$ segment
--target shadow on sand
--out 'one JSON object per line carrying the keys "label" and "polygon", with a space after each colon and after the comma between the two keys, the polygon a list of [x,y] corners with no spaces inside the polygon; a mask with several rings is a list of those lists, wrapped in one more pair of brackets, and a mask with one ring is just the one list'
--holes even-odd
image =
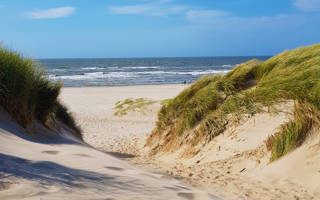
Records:
{"label": "shadow on sand", "polygon": [[123,153],[117,152],[104,152],[106,153],[113,156],[121,159],[128,158],[134,158],[135,156],[136,155]]}
{"label": "shadow on sand", "polygon": [[54,183],[77,188],[86,188],[88,187],[87,183],[94,184],[113,186],[118,186],[124,182],[117,180],[118,177],[114,175],[110,176],[103,174],[88,171],[69,168],[52,162],[45,161],[37,162],[33,162],[29,160],[7,155],[3,154],[0,154],[0,172],[7,174],[7,176],[12,176],[29,180],[34,180],[39,182],[42,184],[50,184]]}
{"label": "shadow on sand", "polygon": [[21,138],[28,141],[45,144],[79,144],[84,145],[84,143],[76,139],[71,137],[66,138],[68,137],[65,135],[61,135],[57,133],[54,131],[48,129],[41,125],[38,125],[38,126],[40,130],[41,134],[32,135],[27,133],[25,129],[24,129],[16,123],[6,111],[0,106],[0,131],[3,130],[3,132],[7,132],[11,134]]}

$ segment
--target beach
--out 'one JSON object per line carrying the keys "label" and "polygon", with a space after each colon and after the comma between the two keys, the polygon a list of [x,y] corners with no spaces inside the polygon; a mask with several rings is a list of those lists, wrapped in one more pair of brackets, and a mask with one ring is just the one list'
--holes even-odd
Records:
{"label": "beach", "polygon": [[0,24],[1,29],[0,40],[0,200],[320,200],[320,0],[252,1],[248,0],[218,1],[133,0],[121,1],[14,1],[0,1]]}
{"label": "beach", "polygon": [[[280,126],[292,117],[292,102],[287,102],[280,106],[278,114],[262,113],[250,118],[245,119],[241,124],[230,128],[223,134],[217,137],[208,144],[200,147],[199,153],[192,157],[182,156],[177,152],[173,153],[167,152],[152,154],[152,147],[145,146],[147,137],[154,129],[157,118],[157,114],[161,106],[161,101],[175,96],[190,85],[147,85],[143,86],[103,87],[62,88],[61,100],[69,107],[83,130],[84,141],[96,148],[133,164],[142,169],[182,178],[194,186],[202,190],[207,191],[224,199],[315,199],[319,197],[317,180],[318,172],[313,168],[306,167],[302,164],[305,156],[310,156],[309,162],[319,163],[318,158],[309,147],[316,144],[319,138],[315,138],[301,147],[309,150],[301,150],[279,161],[269,164],[270,155],[265,146],[265,140],[271,135],[278,130]],[[129,98],[135,99],[144,98],[156,101],[140,110],[130,111],[124,115],[119,116],[115,115],[117,103]],[[279,166],[287,166],[286,170],[283,170],[280,176]],[[293,173],[297,169],[301,174]],[[284,171],[293,171],[290,174]]]}
{"label": "beach", "polygon": [[[137,138],[143,138],[152,131],[155,126],[155,123],[157,119],[157,113],[161,106],[160,101],[174,97],[183,90],[187,85],[156,85],[134,86],[110,87],[93,87],[71,88],[63,88],[61,96],[61,100],[70,108],[70,110],[75,116],[83,131],[84,140],[89,144],[102,151],[113,152],[126,151],[125,148],[129,151],[136,142],[141,142],[141,140],[137,140]],[[134,112],[129,113],[123,116],[116,116],[113,114],[117,111],[115,109],[117,101],[122,101],[129,98],[145,98],[158,101],[148,107],[146,113]],[[118,144],[127,140],[130,137],[130,143],[126,145]]]}

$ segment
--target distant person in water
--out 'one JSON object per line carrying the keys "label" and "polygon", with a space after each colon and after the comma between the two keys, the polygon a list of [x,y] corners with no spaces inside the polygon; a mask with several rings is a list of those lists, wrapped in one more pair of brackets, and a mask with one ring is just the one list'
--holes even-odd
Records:
{"label": "distant person in water", "polygon": [[185,86],[187,82],[186,80],[182,83],[184,83]]}

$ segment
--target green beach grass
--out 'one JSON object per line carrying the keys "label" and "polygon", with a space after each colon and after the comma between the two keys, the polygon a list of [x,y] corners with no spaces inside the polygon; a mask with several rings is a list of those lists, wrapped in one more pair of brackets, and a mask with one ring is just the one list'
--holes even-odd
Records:
{"label": "green beach grass", "polygon": [[51,82],[47,77],[43,69],[41,69],[35,61],[31,59],[25,58],[20,54],[0,47],[0,104],[12,117],[19,124],[24,128],[33,121],[36,120],[40,122],[44,125],[47,125],[47,122],[53,118],[54,120],[58,119],[64,123],[73,130],[78,138],[82,138],[80,129],[76,124],[70,113],[67,110],[57,99],[63,84]]}
{"label": "green beach grass", "polygon": [[157,103],[157,101],[151,100],[144,98],[139,98],[135,99],[131,98],[129,98],[122,101],[120,101],[116,102],[114,109],[115,110],[116,110],[114,114],[116,116],[122,116],[126,115],[131,111],[135,111],[140,112],[143,114],[145,114],[147,108],[146,107],[155,103]]}
{"label": "green beach grass", "polygon": [[[264,107],[271,107],[279,103],[291,100],[295,101],[294,112],[294,118],[286,124],[283,125],[280,131],[268,139],[267,144],[268,149],[272,151],[271,161],[276,160],[302,144],[311,128],[318,124],[319,119],[320,99],[320,43],[312,46],[299,48],[290,51],[286,51],[263,62],[253,60],[239,65],[225,75],[205,76],[196,81],[193,85],[186,89],[173,99],[164,104],[158,114],[158,119],[157,126],[149,138],[149,142],[156,135],[160,135],[165,133],[170,135],[170,140],[174,140],[183,137],[187,132],[199,137],[210,140],[224,131],[228,122],[240,120],[243,115],[253,115],[260,112],[264,112]],[[170,142],[166,143],[170,146]],[[195,142],[200,140],[195,139]]]}

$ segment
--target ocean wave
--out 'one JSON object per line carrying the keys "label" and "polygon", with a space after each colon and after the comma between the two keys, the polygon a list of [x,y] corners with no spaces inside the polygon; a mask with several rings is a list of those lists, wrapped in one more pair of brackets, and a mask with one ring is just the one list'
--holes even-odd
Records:
{"label": "ocean wave", "polygon": [[192,76],[198,75],[213,74],[217,74],[221,73],[224,74],[229,72],[231,70],[207,70],[205,71],[193,71],[187,72],[171,71],[154,71],[138,72],[135,73],[139,74],[168,74],[185,75],[194,75]]}
{"label": "ocean wave", "polygon": [[161,67],[159,66],[136,66],[134,67],[123,67],[121,68],[128,69],[158,69]]}
{"label": "ocean wave", "polygon": [[233,65],[227,64],[226,65],[222,65],[223,68],[232,68],[237,65]]}
{"label": "ocean wave", "polygon": [[105,68],[97,67],[84,67],[80,69],[85,70],[100,70]]}
{"label": "ocean wave", "polygon": [[229,72],[231,70],[207,70],[205,71],[194,71],[189,73],[192,75],[197,75],[212,74],[225,74]]}
{"label": "ocean wave", "polygon": [[63,72],[67,71],[67,69],[47,69],[48,72]]}
{"label": "ocean wave", "polygon": [[137,76],[133,73],[127,72],[111,72],[107,74],[103,74],[107,77],[115,77],[115,78],[119,77],[123,77],[125,78],[129,77],[133,77]]}
{"label": "ocean wave", "polygon": [[49,75],[49,78],[53,80],[92,80],[96,79],[115,78],[123,78],[140,77],[144,75],[170,74],[175,75],[190,75],[195,76],[199,75],[212,74],[224,74],[230,71],[231,70],[208,70],[204,71],[191,71],[187,72],[177,71],[155,71],[135,72],[108,72],[110,73],[98,72],[87,73],[72,75],[61,75],[63,76],[55,75]]}
{"label": "ocean wave", "polygon": [[135,75],[131,73],[121,72],[114,72],[106,73],[106,74],[102,72],[94,72],[92,73],[87,73],[76,75],[67,75],[61,76],[53,75],[49,75],[49,78],[55,80],[62,80],[66,79],[71,80],[79,80],[96,79],[113,78],[125,78],[132,77]]}

